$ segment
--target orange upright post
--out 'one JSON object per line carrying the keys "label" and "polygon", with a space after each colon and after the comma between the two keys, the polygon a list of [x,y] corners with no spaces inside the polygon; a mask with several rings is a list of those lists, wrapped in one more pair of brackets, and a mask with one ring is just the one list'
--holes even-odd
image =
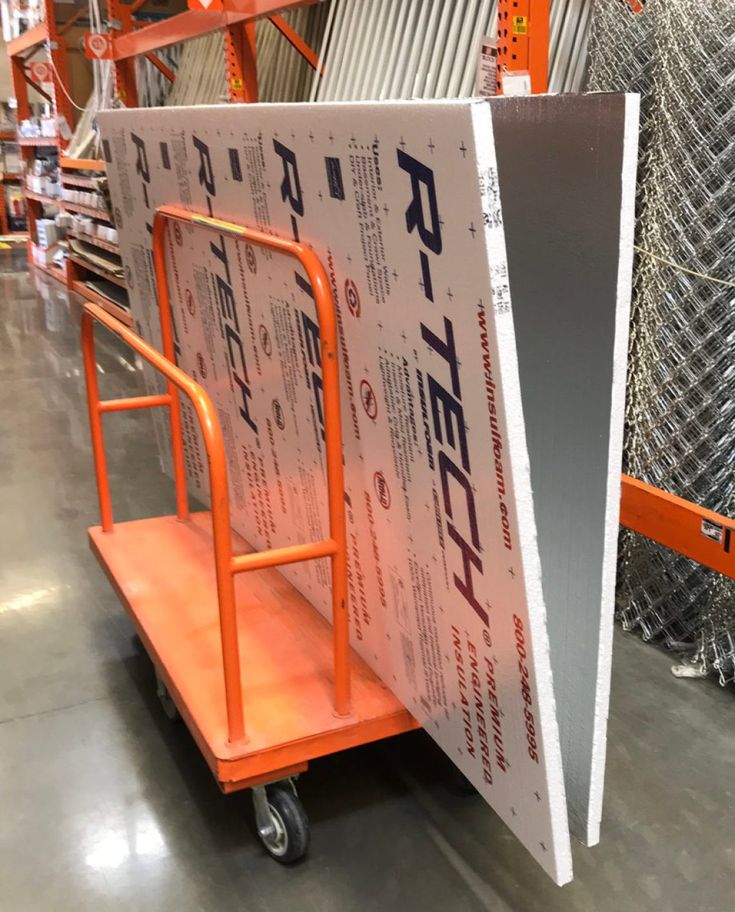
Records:
{"label": "orange upright post", "polygon": [[504,72],[526,71],[530,74],[532,94],[540,94],[548,91],[548,62],[549,40],[550,0],[498,0],[498,94],[503,94],[502,85]]}
{"label": "orange upright post", "polygon": [[229,26],[225,31],[225,49],[229,96],[230,102],[240,102],[253,103],[258,101],[258,90],[256,56],[255,29],[255,22],[246,22]]}
{"label": "orange upright post", "polygon": [[[138,103],[136,75],[135,70],[135,57],[130,57],[125,59],[114,59],[113,66],[116,93],[126,107],[136,107]],[[109,16],[112,24],[111,33],[113,37],[113,45],[116,38],[133,32],[132,6],[119,0],[107,0]]]}

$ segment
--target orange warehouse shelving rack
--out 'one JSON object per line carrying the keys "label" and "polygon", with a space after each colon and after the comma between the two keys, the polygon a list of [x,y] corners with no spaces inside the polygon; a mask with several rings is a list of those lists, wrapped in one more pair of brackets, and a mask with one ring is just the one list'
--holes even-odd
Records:
{"label": "orange warehouse shelving rack", "polygon": [[190,0],[190,9],[158,22],[144,24],[135,20],[134,15],[144,4],[145,0],[136,0],[130,5],[119,0],[108,0],[108,9],[111,22],[112,56],[114,66],[117,95],[128,108],[137,106],[137,89],[135,75],[135,57],[145,56],[170,79],[176,78],[155,55],[155,51],[216,31],[224,31],[224,59],[230,102],[258,102],[255,30],[256,20],[267,18],[314,69],[318,66],[317,55],[279,14],[290,9],[313,4],[317,0],[223,0],[219,0],[207,5]]}
{"label": "orange warehouse shelving rack", "polygon": [[[164,703],[180,712],[223,792],[252,787],[259,835],[267,850],[280,861],[292,861],[305,851],[309,827],[290,778],[305,770],[310,759],[417,728],[418,723],[349,645],[345,520],[336,315],[326,275],[315,254],[301,244],[171,207],[160,207],[153,223],[154,262],[164,352],[159,352],[92,302],[86,302],[81,327],[92,441],[102,524],[89,530],[90,545],[129,614],[157,670]],[[299,260],[312,285],[320,330],[330,535],[323,540],[256,553],[231,530],[226,455],[218,415],[205,390],[175,364],[173,330],[166,272],[165,233],[169,220],[187,222]],[[101,423],[103,415],[116,411],[160,407],[169,408],[177,508],[177,515],[114,524]],[[103,323],[167,379],[166,394],[100,401],[94,347],[94,322]],[[207,453],[211,511],[189,515],[179,398],[182,391],[193,405]],[[332,627],[275,569],[284,564],[328,557],[332,568]]]}
{"label": "orange warehouse shelving rack", "polygon": [[[55,115],[64,118],[70,131],[74,125],[74,110],[69,96],[69,73],[65,32],[81,18],[81,11],[72,11],[64,23],[57,20],[57,4],[52,0],[43,0],[43,21],[9,42],[7,48],[10,65],[12,86],[17,102],[17,116],[19,122],[30,116],[29,86],[52,105]],[[42,216],[44,201],[28,193],[23,184],[26,207],[29,262],[33,262],[48,275],[66,284],[66,276],[63,270],[52,265],[43,266],[33,259],[33,239],[36,235],[36,220]],[[62,152],[68,142],[62,135],[47,137],[18,137],[18,142],[24,163],[33,159],[38,148],[57,148]],[[44,55],[51,65],[52,95],[48,94],[31,76],[30,60],[38,54]]]}
{"label": "orange warehouse shelving rack", "polygon": [[[256,19],[267,18],[314,69],[318,66],[317,55],[288,24],[279,13],[288,9],[312,4],[316,0],[224,0],[228,9],[223,9],[221,0],[194,8],[154,22],[134,18],[145,8],[147,0],[134,0],[130,4],[119,0],[107,0],[110,44],[117,98],[128,107],[138,104],[135,58],[143,55],[172,83],[177,77],[155,53],[160,49],[216,31],[222,31],[224,36],[222,65],[226,74],[230,102],[257,102],[258,96],[255,33]],[[99,294],[86,280],[91,276],[100,277],[124,288],[125,284],[90,261],[70,256],[66,263],[66,282],[69,289],[103,307],[106,311],[130,326],[133,322],[129,311]],[[76,161],[60,156],[63,184],[79,186],[79,179],[74,180],[70,175],[73,169],[91,172],[105,172],[105,162],[92,160]],[[99,218],[100,214],[64,202],[64,208]],[[196,0],[190,0],[190,6],[197,7]]]}

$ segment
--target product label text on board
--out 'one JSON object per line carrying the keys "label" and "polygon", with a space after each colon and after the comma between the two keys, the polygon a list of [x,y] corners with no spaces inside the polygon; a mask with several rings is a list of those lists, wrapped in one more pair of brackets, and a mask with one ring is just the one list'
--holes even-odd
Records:
{"label": "product label text on board", "polygon": [[[453,574],[453,584],[486,627],[489,623],[488,612],[475,596],[475,574],[482,577],[483,569],[477,512],[471,477],[471,467],[461,389],[459,367],[452,321],[444,315],[441,335],[422,321],[420,327],[421,339],[439,359],[426,380],[428,386],[432,433],[426,436],[428,461],[434,471],[438,470],[446,532],[457,549],[455,553],[460,565]],[[433,170],[398,147],[398,165],[410,178],[411,200],[405,212],[406,228],[409,234],[416,231],[422,244],[436,257],[442,254],[441,229]],[[431,265],[427,250],[419,249],[419,257],[424,294],[428,301],[434,302],[431,278]],[[434,443],[439,451],[435,463],[432,454]],[[460,531],[460,522],[469,533],[469,537]],[[448,375],[449,387],[444,386]]]}
{"label": "product label text on board", "polygon": [[[222,321],[222,330],[227,343],[228,364],[232,389],[239,391],[238,413],[256,435],[258,431],[257,425],[251,413],[252,395],[245,356],[244,346],[240,329],[229,259],[228,248],[224,235],[218,235],[210,243],[210,251],[218,262],[218,268],[213,277],[216,298]],[[209,146],[196,136],[192,136],[192,142],[199,156],[199,165],[197,174],[200,185],[205,188],[208,213],[213,215],[213,203],[217,194],[215,178]]]}
{"label": "product label text on board", "polygon": [[[301,324],[298,331],[303,333],[303,349],[305,353],[305,375],[307,383],[313,394],[313,405],[315,412],[315,426],[319,428],[320,439],[324,439],[323,385],[321,367],[321,355],[319,326],[314,320],[311,314],[301,310]],[[283,177],[280,187],[282,201],[287,202],[292,210],[290,215],[293,239],[299,242],[299,218],[303,217],[305,212],[303,193],[296,156],[292,150],[274,138],[273,143],[274,150],[281,160],[283,169]],[[313,313],[314,297],[312,287],[305,277],[296,271],[295,280],[297,287],[311,299]]]}

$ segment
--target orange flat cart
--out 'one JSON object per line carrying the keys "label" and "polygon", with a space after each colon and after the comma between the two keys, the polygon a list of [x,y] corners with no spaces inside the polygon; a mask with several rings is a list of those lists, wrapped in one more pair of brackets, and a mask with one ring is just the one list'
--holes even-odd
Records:
{"label": "orange flat cart", "polygon": [[[347,593],[347,568],[336,318],[327,278],[316,255],[301,244],[172,207],[160,207],[155,216],[153,234],[154,263],[160,311],[163,353],[159,352],[93,302],[85,303],[82,319],[82,343],[101,524],[89,530],[90,545],[133,622],[157,672],[160,696],[169,714],[182,716],[223,792],[252,788],[258,833],[267,851],[280,862],[294,861],[305,853],[309,837],[308,820],[296,793],[293,777],[305,770],[311,759],[414,729],[418,723],[362,659],[350,650]],[[167,226],[172,220],[192,224],[298,259],[311,282],[320,329],[330,536],[322,541],[256,552],[230,528],[226,451],[217,413],[206,391],[176,365],[165,248]],[[161,407],[169,409],[177,515],[113,524],[102,421],[105,412]],[[93,331],[97,321],[129,345],[166,379],[167,393],[100,401]],[[179,396],[182,391],[192,403],[207,453],[211,511],[189,514]],[[332,625],[275,569],[286,563],[329,557],[332,571]]]}

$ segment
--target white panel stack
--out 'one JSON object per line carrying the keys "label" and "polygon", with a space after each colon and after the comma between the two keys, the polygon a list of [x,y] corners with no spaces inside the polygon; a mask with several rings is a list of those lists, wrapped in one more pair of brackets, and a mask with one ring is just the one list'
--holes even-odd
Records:
{"label": "white panel stack", "polygon": [[[493,129],[493,101],[305,106],[266,106],[117,112],[101,116],[123,258],[127,265],[132,308],[144,337],[159,342],[150,253],[150,225],[155,208],[165,202],[298,239],[314,247],[328,273],[339,314],[353,643],[559,884],[571,878],[571,853],[518,364]],[[259,549],[320,538],[326,528],[318,337],[310,288],[293,261],[196,228],[169,230],[168,249],[180,365],[208,389],[217,406],[228,447],[233,523]],[[329,614],[329,569],[323,562],[284,567],[284,573],[324,614]],[[590,571],[601,576],[605,535],[609,449],[620,468],[618,438],[591,458],[604,461],[596,558]],[[206,464],[191,422],[187,421],[188,470],[196,492],[204,492]],[[619,260],[623,160],[611,174],[618,202],[604,254],[616,264]],[[612,370],[616,307],[621,306],[616,272],[607,307],[608,374]],[[598,651],[605,624],[598,585],[589,640],[577,648]],[[605,702],[586,709],[580,736],[590,743],[597,718],[607,715]],[[536,106],[518,122],[552,112],[556,99],[531,99]],[[598,691],[598,661],[578,686]],[[623,116],[611,121],[622,151],[626,124]],[[613,581],[607,572],[602,601],[609,600]],[[512,116],[497,121],[511,135]],[[594,171],[595,152],[582,145]],[[612,382],[607,383],[608,428]],[[626,98],[614,99],[624,116]],[[614,355],[624,366],[624,348]]]}

